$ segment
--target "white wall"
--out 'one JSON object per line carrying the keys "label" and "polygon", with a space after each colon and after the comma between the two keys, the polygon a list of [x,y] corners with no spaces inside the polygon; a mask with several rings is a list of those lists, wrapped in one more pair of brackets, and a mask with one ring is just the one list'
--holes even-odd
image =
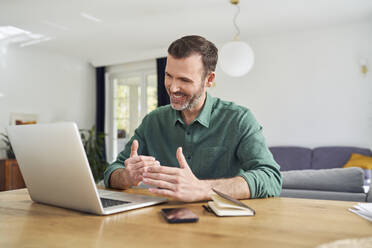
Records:
{"label": "white wall", "polygon": [[[93,67],[86,62],[81,60],[42,50],[30,46],[22,48],[13,47],[9,47],[0,51],[0,92],[4,94],[0,99],[0,132],[3,132],[5,128],[9,123],[10,113],[30,113],[39,115],[39,122],[43,123],[61,121],[74,121],[78,123],[79,128],[89,128],[95,123],[95,71]],[[0,152],[0,158],[5,156],[4,152]]]}
{"label": "white wall", "polygon": [[[264,133],[269,145],[299,145],[313,147],[323,145],[352,145],[372,148],[372,22],[363,22],[343,26],[300,32],[248,38],[244,37],[240,40],[248,40],[256,54],[256,62],[251,72],[242,78],[231,78],[224,74],[221,69],[217,67],[216,87],[211,89],[210,93],[215,96],[232,101],[250,108],[264,127]],[[362,76],[358,62],[361,57],[369,58],[369,72],[366,77]]]}
{"label": "white wall", "polygon": [[[241,36],[242,40],[249,41],[256,54],[256,62],[251,72],[242,78],[230,78],[217,68],[216,88],[210,89],[211,94],[220,98],[233,101],[250,108],[264,127],[264,133],[269,145],[300,145],[312,147],[323,145],[354,145],[372,148],[372,44],[372,22],[363,22],[336,27],[282,34],[275,34],[268,36],[247,37]],[[68,121],[76,121],[81,128],[89,128],[94,124],[95,112],[95,77],[94,68],[84,61],[39,49],[35,47],[9,48],[5,54],[0,48],[0,90],[5,96],[0,98],[0,133],[8,125],[10,112],[39,114],[40,122]],[[369,72],[366,77],[362,76],[358,62],[361,56],[369,59]],[[0,157],[5,156],[0,151]]]}

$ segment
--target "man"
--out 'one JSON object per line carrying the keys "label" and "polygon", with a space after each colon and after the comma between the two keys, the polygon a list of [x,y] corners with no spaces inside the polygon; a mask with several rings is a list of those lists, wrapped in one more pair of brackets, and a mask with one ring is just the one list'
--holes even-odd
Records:
{"label": "man", "polygon": [[274,160],[262,136],[262,129],[249,110],[241,106],[212,97],[206,92],[206,88],[210,87],[215,77],[215,69],[217,61],[217,49],[214,44],[200,36],[185,36],[173,42],[168,49],[167,62],[165,70],[165,86],[170,98],[170,105],[161,107],[153,111],[145,117],[133,136],[115,162],[110,165],[105,172],[105,187],[124,189],[138,184],[142,182],[155,187],[148,189],[153,193],[183,201],[190,202],[210,199],[212,187],[236,198],[256,198],[280,195],[282,180],[278,165]]}

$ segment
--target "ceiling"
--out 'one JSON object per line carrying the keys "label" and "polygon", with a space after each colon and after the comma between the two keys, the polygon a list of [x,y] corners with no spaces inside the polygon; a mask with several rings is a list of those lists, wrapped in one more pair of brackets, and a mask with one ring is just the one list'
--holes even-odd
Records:
{"label": "ceiling", "polygon": [[[32,45],[36,47],[80,58],[87,61],[95,66],[108,65],[151,58],[166,55],[166,49],[170,42],[183,35],[190,34],[197,34],[202,35],[213,41],[218,45],[232,39],[235,33],[232,21],[236,8],[230,4],[228,0],[141,0],[62,0],[0,0],[0,26],[6,26],[11,25],[31,32],[48,36],[49,40]],[[237,22],[241,30],[241,39],[249,39],[249,37],[286,32],[291,32],[333,25],[339,25],[362,20],[372,20],[372,0],[240,0],[240,13]],[[27,49],[32,46],[27,46],[21,49]]]}

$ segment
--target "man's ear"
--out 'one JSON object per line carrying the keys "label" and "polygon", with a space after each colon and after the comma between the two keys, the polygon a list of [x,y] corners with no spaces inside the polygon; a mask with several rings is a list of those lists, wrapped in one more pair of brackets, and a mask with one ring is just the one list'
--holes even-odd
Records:
{"label": "man's ear", "polygon": [[211,87],[215,78],[215,72],[210,72],[208,76],[207,77],[206,83],[206,87]]}

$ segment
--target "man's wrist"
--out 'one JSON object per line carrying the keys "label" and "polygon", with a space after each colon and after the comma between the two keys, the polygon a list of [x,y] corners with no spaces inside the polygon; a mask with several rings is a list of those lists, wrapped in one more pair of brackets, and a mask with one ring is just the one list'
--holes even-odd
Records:
{"label": "man's wrist", "polygon": [[127,177],[124,168],[118,168],[120,169],[116,169],[111,175],[110,180],[110,187],[114,188],[123,189],[129,188],[130,186],[127,182]]}
{"label": "man's wrist", "polygon": [[201,180],[202,184],[203,184],[202,188],[203,194],[202,192],[203,197],[202,195],[203,200],[210,200],[211,198],[211,194],[213,193],[211,181],[207,180]]}

